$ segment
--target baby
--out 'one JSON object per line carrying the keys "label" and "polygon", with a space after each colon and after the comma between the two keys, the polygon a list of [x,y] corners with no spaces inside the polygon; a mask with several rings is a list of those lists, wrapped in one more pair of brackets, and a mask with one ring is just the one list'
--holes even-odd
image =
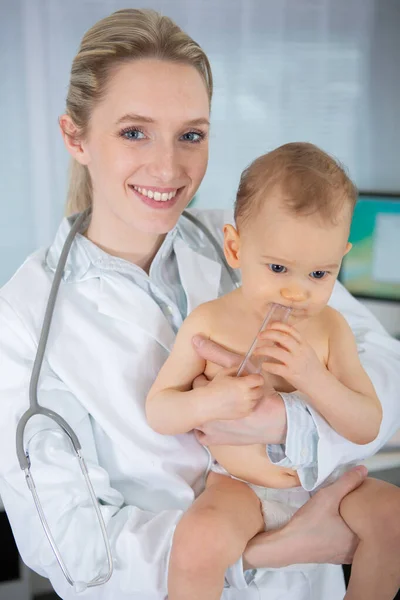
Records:
{"label": "baby", "polygon": [[[327,305],[344,255],[352,248],[347,239],[358,192],[340,165],[323,151],[309,143],[290,143],[256,159],[242,174],[235,206],[235,225],[224,226],[224,252],[230,267],[241,270],[242,285],[229,294],[195,308],[182,325],[171,353],[147,396],[146,413],[150,426],[159,433],[173,435],[188,432],[212,420],[244,418],[263,397],[265,384],[283,392],[299,391],[340,435],[357,444],[366,444],[377,437],[381,420],[381,408],[372,383],[360,363],[353,334],[344,318]],[[310,497],[301,486],[296,471],[271,464],[263,445],[209,447],[214,460],[204,491],[185,514],[175,532],[169,576],[169,600],[218,600],[222,595],[226,568],[240,558],[249,540],[259,532],[283,526]],[[352,575],[346,598],[377,598],[372,584],[370,597],[365,594],[365,573],[374,571],[377,580],[392,577],[387,596],[379,594],[380,600],[392,600],[399,577],[388,564],[393,564],[392,548],[377,547],[369,534],[367,510],[369,494],[375,494],[372,484],[361,487],[356,497],[349,493],[341,507],[341,516],[360,539],[353,563]],[[192,335],[200,333],[232,351],[245,355],[272,302],[291,309],[288,323],[274,321],[260,336],[255,354],[263,358],[262,374],[248,373],[241,376],[201,359],[192,347]],[[207,552],[195,534],[209,528],[217,540],[225,540],[224,551],[210,564],[199,558]],[[194,567],[180,570],[173,558],[178,544]],[[203,372],[211,382],[205,387],[192,389],[192,381]],[[380,565],[388,565],[387,572],[377,569],[377,555]]]}

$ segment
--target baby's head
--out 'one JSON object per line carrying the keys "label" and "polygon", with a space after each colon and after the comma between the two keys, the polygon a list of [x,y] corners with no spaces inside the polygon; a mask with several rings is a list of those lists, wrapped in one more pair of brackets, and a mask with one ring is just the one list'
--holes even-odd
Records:
{"label": "baby's head", "polygon": [[282,146],[258,158],[242,173],[235,205],[235,227],[227,224],[224,229],[224,251],[230,267],[242,269],[242,290],[251,308],[261,315],[265,313],[266,305],[271,302],[293,307],[293,317],[302,318],[316,314],[328,303],[344,255],[351,249],[348,239],[352,216],[357,197],[357,191],[342,166],[326,153],[310,143],[291,143]]}

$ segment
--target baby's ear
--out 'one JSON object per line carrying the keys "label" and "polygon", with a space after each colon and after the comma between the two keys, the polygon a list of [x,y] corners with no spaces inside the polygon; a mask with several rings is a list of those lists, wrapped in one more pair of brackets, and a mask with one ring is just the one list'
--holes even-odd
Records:
{"label": "baby's ear", "polygon": [[348,242],[345,249],[344,256],[351,250],[352,246],[353,245],[349,242]]}
{"label": "baby's ear", "polygon": [[240,236],[238,232],[233,225],[228,224],[224,226],[223,230],[224,236],[224,253],[227,261],[230,267],[235,269],[240,267]]}

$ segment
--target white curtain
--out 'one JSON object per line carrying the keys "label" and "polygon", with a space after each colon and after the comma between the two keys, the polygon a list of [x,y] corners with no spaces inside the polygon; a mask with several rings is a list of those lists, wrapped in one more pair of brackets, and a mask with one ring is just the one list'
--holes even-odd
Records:
{"label": "white curtain", "polygon": [[210,168],[198,195],[198,205],[210,207],[229,206],[233,201],[240,172],[255,156],[287,141],[306,140],[319,144],[346,164],[360,189],[400,191],[400,170],[398,166],[400,75],[398,64],[400,45],[400,1],[392,0],[142,0],[137,4],[128,0],[0,0],[0,124],[2,137],[0,145],[0,284],[4,283],[28,253],[40,245],[48,244],[62,215],[66,190],[68,157],[63,147],[57,121],[64,108],[70,66],[82,35],[95,21],[113,11],[128,6],[151,7],[171,16],[203,46],[210,56],[215,78],[215,96],[212,113],[211,152]]}

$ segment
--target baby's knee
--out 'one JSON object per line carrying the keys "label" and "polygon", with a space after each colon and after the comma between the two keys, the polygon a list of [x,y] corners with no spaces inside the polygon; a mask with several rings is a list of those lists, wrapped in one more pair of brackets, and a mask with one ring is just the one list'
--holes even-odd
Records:
{"label": "baby's knee", "polygon": [[348,519],[348,524],[360,539],[374,543],[382,547],[400,548],[400,488],[382,481],[367,479],[357,491],[357,502],[351,503],[351,494],[343,499],[343,510]]}
{"label": "baby's knee", "polygon": [[376,501],[375,520],[373,514],[371,519],[375,521],[374,533],[376,537],[387,541],[400,550],[400,488],[387,484],[383,490],[379,498],[377,497]]}
{"label": "baby's knee", "polygon": [[227,567],[234,556],[233,562],[238,559],[243,550],[235,531],[234,524],[228,523],[222,512],[211,506],[202,508],[191,515],[187,514],[187,518],[183,517],[176,529],[173,541],[173,553],[174,559],[182,568],[189,569],[193,568],[200,569],[215,568],[218,563]]}

